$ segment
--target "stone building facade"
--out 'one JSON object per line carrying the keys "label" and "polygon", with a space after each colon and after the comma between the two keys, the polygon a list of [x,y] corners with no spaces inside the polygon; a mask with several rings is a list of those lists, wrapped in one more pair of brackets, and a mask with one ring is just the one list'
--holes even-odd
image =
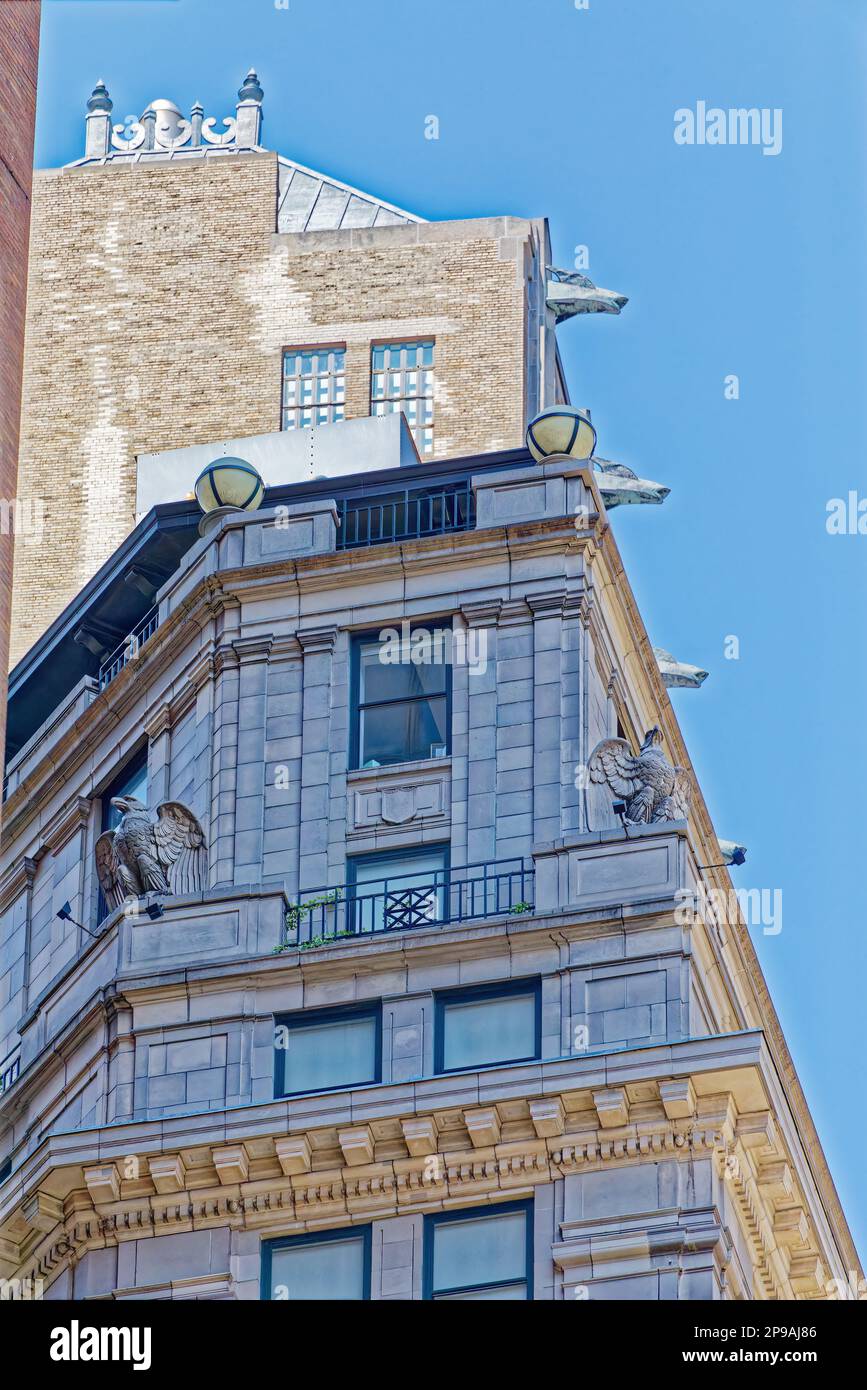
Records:
{"label": "stone building facade", "polygon": [[280,429],[286,350],[335,349],[342,354],[341,407],[347,419],[377,410],[374,349],[411,342],[429,344],[433,429],[426,454],[440,459],[519,446],[528,420],[543,406],[565,397],[551,310],[546,307],[546,268],[552,259],[545,220],[507,217],[432,223],[299,165],[261,145],[261,87],[247,77],[227,143],[218,143],[194,107],[188,138],[172,103],[155,102],[154,120],[120,136],[112,132],[111,99],[100,84],[89,102],[85,157],[68,168],[38,171],[35,177],[20,463],[23,487],[43,501],[44,544],[17,547],[13,660],[17,660],[135,526],[136,460],[139,454]]}
{"label": "stone building facade", "polygon": [[[596,742],[619,731],[634,745],[657,725],[673,762],[691,765],[622,565],[593,471],[563,458],[540,466],[518,450],[341,479],[362,514],[403,485],[472,492],[472,510],[451,510],[431,536],[411,524],[347,547],[346,501],[333,482],[271,490],[260,512],[232,514],[200,539],[193,504],[150,514],[108,568],[87,604],[96,618],[112,578],[148,569],[169,526],[184,533],[183,552],[158,592],[156,626],[116,667],[68,687],[13,759],[4,821],[0,1054],[13,1057],[0,1103],[0,1274],[40,1282],[44,1298],[254,1298],[819,1299],[849,1284],[858,1260],[744,922],[715,915],[699,885],[731,888],[700,791],[686,821],[623,827],[607,790],[578,776]],[[93,852],[114,796],[132,789],[151,806],[180,801],[204,827],[209,869],[201,892],[144,896],[111,911],[100,897]],[[448,640],[451,661],[382,662],[395,634]],[[45,640],[16,699],[25,701],[59,666]]]}

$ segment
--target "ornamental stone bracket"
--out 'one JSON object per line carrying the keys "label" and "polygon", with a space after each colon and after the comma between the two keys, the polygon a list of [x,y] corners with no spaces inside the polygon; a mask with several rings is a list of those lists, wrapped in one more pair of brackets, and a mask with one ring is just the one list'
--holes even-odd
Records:
{"label": "ornamental stone bracket", "polygon": [[[738,1117],[737,1097],[756,1097],[758,1073],[749,1067],[740,1073],[729,1068],[718,1073],[724,1089],[713,1091],[714,1074],[707,1072],[545,1094],[401,1115],[392,1107],[376,1107],[377,1119],[280,1135],[281,1121],[268,1105],[240,1118],[245,1138],[227,1143],[227,1114],[214,1115],[214,1139],[182,1120],[127,1126],[116,1137],[118,1158],[76,1168],[70,1157],[69,1134],[55,1161],[34,1171],[34,1189],[22,1184],[17,1201],[0,1219],[0,1266],[9,1274],[53,1280],[65,1264],[85,1251],[140,1237],[228,1224],[270,1236],[371,1218],[530,1196],[537,1184],[650,1163],[691,1163],[709,1158],[722,1194],[728,1194],[728,1221],[737,1220],[754,1257],[756,1290],[745,1297],[825,1297],[842,1261],[822,1244],[809,1199],[795,1178],[796,1166],[769,1112],[751,1110]],[[728,1249],[718,1221],[698,1215],[696,1231],[684,1233],[682,1220],[652,1231],[653,1248],[673,1250],[684,1269],[698,1249]],[[567,1220],[553,1258],[564,1272],[581,1266],[583,1234]],[[622,1260],[629,1238],[648,1242],[648,1218],[639,1203],[628,1234],[612,1244],[610,1260]],[[160,1152],[136,1154],[136,1138],[160,1145]]]}

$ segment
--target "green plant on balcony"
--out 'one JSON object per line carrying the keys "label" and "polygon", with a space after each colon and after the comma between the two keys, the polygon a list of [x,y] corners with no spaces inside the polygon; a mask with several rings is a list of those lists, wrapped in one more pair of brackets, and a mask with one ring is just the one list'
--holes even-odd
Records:
{"label": "green plant on balcony", "polygon": [[525,901],[520,901],[512,906],[509,912],[513,915],[523,914],[532,911],[532,904]]}
{"label": "green plant on balcony", "polygon": [[290,905],[286,912],[284,920],[286,939],[273,949],[275,954],[296,947],[300,949],[308,949],[313,946],[321,945],[330,940],[352,935],[348,930],[330,936],[324,935],[313,937],[306,943],[299,943],[298,939],[302,915],[318,908],[327,908],[335,906],[342,896],[338,889],[333,892]]}

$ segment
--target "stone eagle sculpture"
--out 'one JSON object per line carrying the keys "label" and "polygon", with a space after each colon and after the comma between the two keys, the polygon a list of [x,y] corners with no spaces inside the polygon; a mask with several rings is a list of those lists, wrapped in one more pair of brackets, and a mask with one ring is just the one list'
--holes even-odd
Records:
{"label": "stone eagle sculpture", "polygon": [[96,841],[95,854],[98,877],[108,908],[112,910],[149,892],[171,895],[201,892],[207,887],[207,849],[201,824],[193,813],[180,802],[168,801],[158,805],[155,819],[145,805],[133,796],[112,798],[111,805],[122,812],[121,820],[115,830],[104,832]]}
{"label": "stone eagle sculpture", "polygon": [[692,790],[692,778],[687,770],[670,764],[661,751],[663,736],[659,728],[655,727],[647,732],[638,754],[633,755],[626,741],[619,738],[611,738],[601,741],[590,756],[588,767],[591,782],[606,784],[616,796],[626,801],[625,821],[629,824],[644,824],[687,819],[689,813]]}

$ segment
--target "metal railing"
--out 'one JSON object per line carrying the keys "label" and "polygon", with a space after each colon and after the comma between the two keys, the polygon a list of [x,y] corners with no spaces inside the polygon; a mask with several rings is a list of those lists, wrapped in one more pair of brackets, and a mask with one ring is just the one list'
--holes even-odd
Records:
{"label": "metal railing", "polygon": [[459,484],[422,496],[406,490],[402,496],[390,496],[378,502],[358,502],[348,499],[339,500],[338,548],[346,549],[405,539],[415,539],[472,529],[475,523],[475,497],[469,482]]}
{"label": "metal railing", "polygon": [[5,1093],[17,1079],[20,1073],[21,1052],[19,1043],[0,1063],[0,1095]]}
{"label": "metal railing", "polygon": [[533,911],[534,870],[525,868],[520,858],[449,869],[385,876],[370,883],[352,883],[310,890],[297,896],[287,913],[283,945],[303,948],[323,944],[341,938],[463,922],[504,914],[517,915]]}
{"label": "metal railing", "polygon": [[145,616],[136,627],[100,666],[98,681],[100,690],[104,689],[138,653],[143,645],[158,627],[158,608],[154,607]]}

